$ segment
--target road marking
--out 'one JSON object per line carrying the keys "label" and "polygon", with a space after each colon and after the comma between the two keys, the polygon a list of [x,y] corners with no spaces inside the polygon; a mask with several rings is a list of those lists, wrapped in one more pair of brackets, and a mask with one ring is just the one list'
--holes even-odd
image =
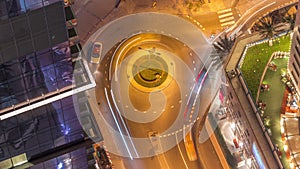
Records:
{"label": "road marking", "polygon": [[[225,23],[229,21],[235,20],[234,19],[234,17],[232,16],[228,17],[227,17],[223,19],[218,20],[222,23]],[[233,21],[233,25],[235,22]]]}
{"label": "road marking", "polygon": [[[139,158],[139,156],[136,149],[134,144],[132,140],[126,124],[124,121],[120,111],[116,102],[114,98],[114,95],[112,90],[110,91],[111,93],[112,98],[114,105],[115,103],[115,107],[119,115],[119,119],[120,118],[123,125],[127,134],[127,138],[128,136],[130,143],[131,141],[132,148],[133,148],[137,158]],[[114,114],[113,112],[112,114]]]}
{"label": "road marking", "polygon": [[187,164],[183,156],[183,154],[181,150],[180,146],[178,142],[177,134],[175,134],[175,135],[177,146],[179,150],[180,155],[183,161],[186,168],[187,169],[189,169]]}
{"label": "road marking", "polygon": [[233,10],[230,8],[229,8],[221,11],[216,12],[219,14],[230,12]]}
{"label": "road marking", "polygon": [[230,25],[233,25],[235,23],[232,10],[230,9],[232,8],[230,8],[225,10],[218,12],[219,23],[220,22],[222,27]]}
{"label": "road marking", "polygon": [[123,135],[120,127],[115,116],[113,112],[113,110],[111,106],[110,101],[108,99],[108,95],[107,90],[108,89],[104,88],[105,92],[105,95],[110,109],[111,113],[112,114],[118,129],[120,133],[122,139],[124,143],[126,149],[129,155],[131,160],[133,160],[133,158],[128,146],[127,145],[126,141]]}
{"label": "road marking", "polygon": [[231,11],[230,13],[226,13],[218,16],[220,20],[221,19],[225,17],[232,16],[233,14]]}

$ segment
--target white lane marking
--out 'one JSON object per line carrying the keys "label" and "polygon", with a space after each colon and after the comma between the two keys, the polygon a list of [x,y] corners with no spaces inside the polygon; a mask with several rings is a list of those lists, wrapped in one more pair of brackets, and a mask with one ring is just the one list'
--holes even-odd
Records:
{"label": "white lane marking", "polygon": [[189,169],[187,164],[183,156],[183,154],[181,150],[180,146],[178,142],[177,133],[175,135],[177,146],[179,150],[180,155],[183,161],[186,168],[187,169]]}
{"label": "white lane marking", "polygon": [[113,110],[111,106],[110,101],[108,99],[107,89],[105,88],[104,87],[105,93],[105,94],[109,107],[111,111],[111,115],[112,114],[116,124],[117,124],[117,127],[120,133],[122,139],[125,145],[125,147],[129,155],[131,160],[133,160],[133,158],[128,146],[127,145],[126,141],[124,137],[120,127],[115,116],[113,112]]}
{"label": "white lane marking", "polygon": [[120,111],[114,98],[114,95],[112,89],[111,91],[112,99],[115,105],[115,107],[118,113],[122,123],[124,127],[128,137],[132,145],[132,149],[133,148],[137,158],[139,158],[139,156],[132,140],[129,132],[127,126],[124,121]]}

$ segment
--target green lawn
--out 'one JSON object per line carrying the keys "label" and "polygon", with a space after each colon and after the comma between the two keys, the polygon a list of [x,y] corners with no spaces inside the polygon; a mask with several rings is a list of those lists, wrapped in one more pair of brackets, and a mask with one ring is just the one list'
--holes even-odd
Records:
{"label": "green lawn", "polygon": [[279,51],[283,51],[288,52],[290,48],[290,37],[289,35],[287,36],[283,36],[279,38],[277,38],[277,41],[273,42],[273,46],[269,46],[268,43],[264,43],[250,47],[249,47],[245,56],[244,61],[241,67],[241,69],[244,78],[252,95],[255,101],[259,85],[260,79],[262,75],[264,69],[267,64],[268,61],[273,52]]}
{"label": "green lawn", "polygon": [[[271,84],[270,91],[266,92],[261,92],[259,98],[259,100],[261,100],[266,103],[266,107],[265,111],[264,116],[265,117],[269,116],[271,119],[271,124],[270,128],[272,133],[271,139],[274,144],[278,144],[280,149],[284,152],[281,138],[280,123],[280,115],[283,96],[285,88],[285,84],[280,81],[281,76],[280,71],[283,68],[287,68],[288,57],[283,59],[277,59],[272,61],[278,66],[278,68],[276,72],[269,70],[268,69],[266,73],[263,82],[265,82],[269,84]],[[286,153],[283,153],[282,160],[285,167],[285,168],[289,168],[289,164],[286,159],[285,154]]]}

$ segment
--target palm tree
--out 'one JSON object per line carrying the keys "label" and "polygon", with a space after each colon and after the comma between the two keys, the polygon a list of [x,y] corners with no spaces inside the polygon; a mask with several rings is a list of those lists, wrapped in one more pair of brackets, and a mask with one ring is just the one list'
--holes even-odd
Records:
{"label": "palm tree", "polygon": [[263,38],[265,38],[269,39],[269,46],[272,46],[272,40],[277,34],[283,30],[281,27],[283,26],[280,24],[275,25],[272,18],[273,17],[267,16],[264,17],[259,19],[258,24],[257,22],[257,27],[260,34]]}
{"label": "palm tree", "polygon": [[231,50],[235,42],[236,38],[237,37],[229,37],[226,35],[223,36],[225,37],[219,37],[218,41],[214,42],[213,45],[216,50],[216,53],[213,53],[211,56],[213,61],[216,66],[217,64],[217,69],[222,66]]}
{"label": "palm tree", "polygon": [[293,31],[295,26],[295,23],[296,13],[292,14],[288,14],[288,12],[283,18],[283,22],[288,24],[289,26],[289,31]]}

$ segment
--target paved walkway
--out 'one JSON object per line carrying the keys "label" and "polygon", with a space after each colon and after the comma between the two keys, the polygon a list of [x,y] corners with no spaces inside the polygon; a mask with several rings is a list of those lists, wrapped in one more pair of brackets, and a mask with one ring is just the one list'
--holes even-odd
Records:
{"label": "paved walkway", "polygon": [[[261,92],[259,96],[259,100],[262,100],[265,104],[266,102],[266,108],[264,111],[264,117],[265,117],[269,116],[271,120],[271,137],[272,141],[274,144],[278,144],[281,150],[283,150],[283,147],[281,138],[280,119],[282,104],[283,95],[285,90],[285,84],[280,81],[281,75],[281,71],[279,71],[283,68],[287,68],[287,58],[283,58],[285,59],[273,59],[272,61],[278,66],[276,72],[269,70],[267,70],[263,80],[270,84],[271,85],[270,90],[271,91],[265,92]],[[282,159],[283,162],[285,167],[287,168],[289,167],[289,163],[286,159],[285,154],[283,154]]]}
{"label": "paved walkway", "polygon": [[[268,168],[278,168],[277,163],[273,155],[270,147],[264,135],[264,131],[261,128],[258,121],[254,111],[253,110],[241,83],[237,76],[236,77],[229,80],[229,83],[232,85],[234,93],[238,96],[238,101],[240,104],[245,113],[246,117],[250,123],[250,127],[253,132],[255,137],[252,141],[257,143],[261,153],[264,161],[268,164]],[[226,71],[234,70],[236,66],[244,49],[244,46],[248,43],[256,41],[260,39],[259,35],[255,34],[256,35],[250,36],[240,40],[238,38],[238,42],[235,46],[233,50],[232,54],[229,59],[229,61],[226,67]]]}

